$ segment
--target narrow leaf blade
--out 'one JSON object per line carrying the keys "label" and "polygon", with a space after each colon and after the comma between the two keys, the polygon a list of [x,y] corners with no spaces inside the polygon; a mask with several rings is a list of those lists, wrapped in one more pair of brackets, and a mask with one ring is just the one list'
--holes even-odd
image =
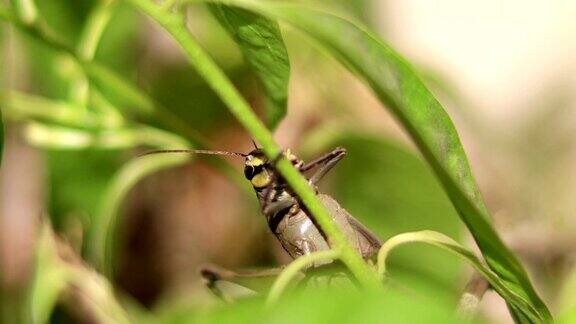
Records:
{"label": "narrow leaf blade", "polygon": [[216,18],[239,46],[246,62],[252,69],[264,90],[266,97],[266,114],[268,127],[274,130],[287,113],[288,86],[290,71],[290,64],[287,51],[280,32],[277,22],[241,8],[231,7],[215,3],[208,6]]}
{"label": "narrow leaf blade", "polygon": [[378,254],[378,268],[379,272],[382,276],[385,274],[387,258],[393,249],[404,244],[417,242],[430,244],[446,250],[457,255],[468,262],[472,266],[490,283],[491,287],[495,290],[516,310],[521,311],[523,315],[522,319],[526,319],[530,322],[540,322],[542,319],[537,311],[525,297],[518,294],[512,289],[495,273],[489,268],[484,265],[479,258],[475,256],[473,252],[465,248],[457,242],[444,234],[432,231],[422,231],[418,232],[412,232],[400,234],[391,238],[383,245]]}

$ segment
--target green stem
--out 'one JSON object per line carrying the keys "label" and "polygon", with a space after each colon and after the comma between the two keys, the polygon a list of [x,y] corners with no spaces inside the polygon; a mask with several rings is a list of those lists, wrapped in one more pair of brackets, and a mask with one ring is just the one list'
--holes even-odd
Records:
{"label": "green stem", "polygon": [[336,250],[327,250],[325,251],[321,251],[302,256],[289,264],[281,273],[275,281],[271,288],[266,302],[267,306],[275,304],[278,300],[290,282],[303,270],[317,262],[337,259],[341,253]]}
{"label": "green stem", "polygon": [[[280,149],[273,139],[272,135],[258,118],[244,99],[219,67],[188,32],[186,28],[184,18],[180,15],[164,11],[152,1],[146,0],[128,0],[131,4],[151,17],[171,34],[183,49],[189,62],[216,93],[242,125],[250,134],[252,138],[259,142],[266,155],[273,160],[280,153]],[[375,272],[367,265],[359,254],[351,247],[344,234],[331,220],[329,213],[317,198],[315,193],[300,173],[285,159],[281,159],[277,165],[277,170],[286,180],[310,212],[328,238],[331,248],[341,251],[341,259],[355,276],[360,283],[368,287],[373,287],[381,285]]]}
{"label": "green stem", "polygon": [[4,112],[9,118],[19,120],[25,120],[34,119],[48,121],[52,123],[87,129],[93,129],[98,127],[99,123],[96,117],[92,114],[83,111],[73,104],[67,101],[54,100],[39,96],[32,95],[12,90],[0,91],[0,102],[3,106]]}
{"label": "green stem", "polygon": [[97,110],[97,114],[101,120],[101,124],[103,128],[119,128],[124,126],[127,124],[127,120],[124,119],[122,115],[113,104],[109,102],[107,98],[96,88],[91,88],[91,94],[93,99],[93,103],[92,103]]}
{"label": "green stem", "polygon": [[113,0],[101,0],[92,11],[87,20],[81,35],[77,48],[78,56],[85,61],[89,61],[93,60],[95,53],[104,31],[111,18],[115,8],[117,1]]}
{"label": "green stem", "polygon": [[[101,39],[105,29],[111,18],[117,3],[115,0],[100,0],[99,2],[91,12],[88,17],[80,37],[77,47],[77,56],[82,60],[88,62],[93,60],[99,43]],[[86,107],[89,94],[89,83],[85,75],[79,75],[72,84],[70,91],[70,97],[74,101]]]}
{"label": "green stem", "polygon": [[538,311],[526,297],[518,293],[512,283],[502,279],[491,269],[487,266],[471,251],[467,249],[451,238],[439,232],[424,230],[424,231],[401,233],[387,240],[382,246],[378,253],[377,266],[377,271],[382,281],[386,274],[386,262],[391,251],[397,247],[409,243],[424,243],[441,248],[456,255],[467,262],[490,283],[491,287],[508,303],[513,306],[530,320],[530,323],[543,323],[548,322],[546,318],[541,316]]}
{"label": "green stem", "polygon": [[[0,19],[10,23],[19,30],[49,47],[58,52],[64,53],[75,58],[76,54],[73,48],[69,46],[66,42],[52,32],[45,24],[38,22],[32,25],[27,24],[18,17],[13,11],[8,8],[0,6]],[[81,60],[75,59],[79,62]]]}

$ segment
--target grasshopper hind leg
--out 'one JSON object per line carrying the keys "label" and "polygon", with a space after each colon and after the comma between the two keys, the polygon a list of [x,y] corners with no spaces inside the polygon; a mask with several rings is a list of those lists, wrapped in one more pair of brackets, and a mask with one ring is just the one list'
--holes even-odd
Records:
{"label": "grasshopper hind leg", "polygon": [[346,149],[339,147],[330,152],[302,166],[300,169],[301,172],[305,172],[317,167],[319,169],[309,178],[309,182],[313,185],[316,185],[347,153]]}
{"label": "grasshopper hind leg", "polygon": [[273,279],[280,274],[283,268],[274,268],[258,270],[233,271],[213,265],[206,265],[200,268],[200,274],[206,287],[215,295],[221,299],[228,302],[252,296],[259,295],[263,285],[267,287],[265,278]]}

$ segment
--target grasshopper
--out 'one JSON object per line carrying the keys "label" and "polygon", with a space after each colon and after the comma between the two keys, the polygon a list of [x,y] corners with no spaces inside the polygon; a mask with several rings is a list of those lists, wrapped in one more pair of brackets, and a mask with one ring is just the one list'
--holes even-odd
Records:
{"label": "grasshopper", "polygon": [[[187,153],[238,156],[245,158],[244,171],[245,178],[250,181],[254,189],[264,215],[271,231],[279,241],[286,252],[294,259],[318,251],[331,249],[327,238],[308,211],[275,168],[275,164],[278,159],[283,157],[290,161],[294,167],[304,175],[322,203],[328,210],[332,219],[337,225],[352,245],[365,259],[369,259],[377,252],[381,245],[381,241],[366,227],[339,205],[337,201],[328,195],[317,192],[317,184],[346,154],[346,150],[339,147],[310,162],[306,163],[287,150],[279,154],[277,158],[272,160],[268,159],[261,149],[257,147],[248,154],[235,152],[200,150],[165,150],[149,152],[145,154],[164,153]],[[276,274],[281,270],[266,270],[262,272],[238,273],[213,267],[206,267],[201,272],[210,288],[215,288],[215,282],[222,279],[229,280],[240,277],[247,277],[268,276]],[[323,264],[314,264],[315,268]]]}

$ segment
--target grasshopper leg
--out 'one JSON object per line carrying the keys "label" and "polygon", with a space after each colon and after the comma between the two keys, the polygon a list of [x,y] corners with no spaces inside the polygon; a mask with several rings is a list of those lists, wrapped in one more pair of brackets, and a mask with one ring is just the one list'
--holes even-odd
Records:
{"label": "grasshopper leg", "polygon": [[332,151],[302,166],[300,169],[301,172],[305,172],[319,166],[319,169],[311,176],[309,180],[310,184],[315,185],[345,156],[347,152],[345,148],[338,147]]}
{"label": "grasshopper leg", "polygon": [[222,281],[226,281],[238,285],[244,289],[249,291],[253,294],[257,294],[256,292],[249,288],[242,285],[242,279],[273,277],[277,276],[283,269],[282,267],[259,270],[247,271],[234,271],[213,265],[205,265],[200,270],[201,275],[207,288],[214,294],[221,299],[227,301],[231,301],[235,299],[221,289],[217,283]]}
{"label": "grasshopper leg", "polygon": [[272,202],[270,201],[264,203],[266,204],[262,206],[263,210],[264,215],[274,215],[278,213],[280,211],[284,209],[289,208],[298,202],[292,197],[291,197],[287,199],[284,199]]}

